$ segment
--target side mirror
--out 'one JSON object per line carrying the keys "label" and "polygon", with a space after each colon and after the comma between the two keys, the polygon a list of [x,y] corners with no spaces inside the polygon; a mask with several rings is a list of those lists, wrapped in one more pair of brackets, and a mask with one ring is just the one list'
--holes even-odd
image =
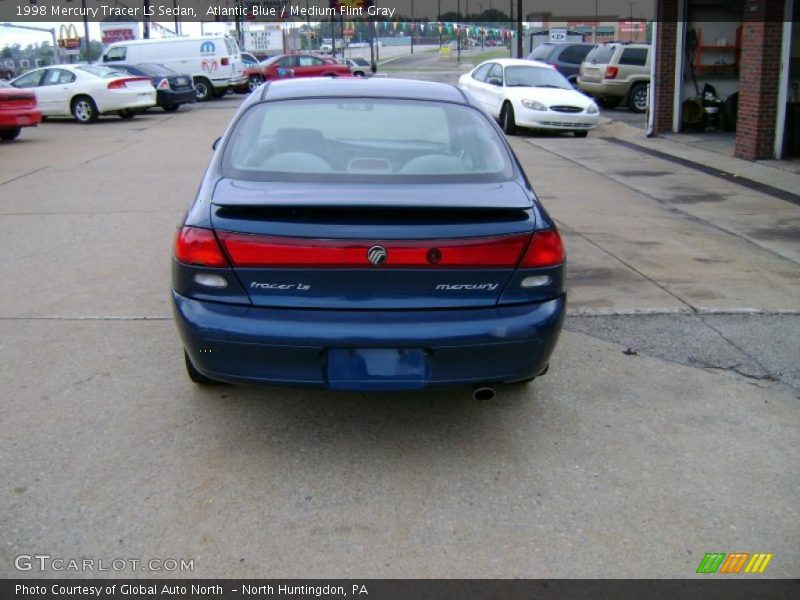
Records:
{"label": "side mirror", "polygon": [[212,144],[212,150],[216,150],[221,140],[221,137],[218,137]]}

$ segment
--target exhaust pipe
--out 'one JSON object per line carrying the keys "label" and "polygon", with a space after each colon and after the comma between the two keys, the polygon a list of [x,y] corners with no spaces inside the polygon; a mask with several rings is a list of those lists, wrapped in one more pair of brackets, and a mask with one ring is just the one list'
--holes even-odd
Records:
{"label": "exhaust pipe", "polygon": [[496,393],[495,389],[491,387],[479,385],[473,388],[473,399],[480,401],[490,401],[495,397]]}

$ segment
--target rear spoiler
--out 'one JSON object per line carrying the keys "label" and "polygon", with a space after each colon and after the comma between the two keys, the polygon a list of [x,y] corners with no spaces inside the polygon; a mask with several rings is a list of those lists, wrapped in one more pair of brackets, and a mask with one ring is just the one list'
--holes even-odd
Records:
{"label": "rear spoiler", "polygon": [[354,184],[346,187],[327,184],[280,182],[257,182],[221,179],[215,187],[212,199],[213,204],[222,207],[358,207],[381,208],[401,207],[414,208],[451,208],[492,210],[501,209],[525,210],[534,206],[531,194],[516,182],[453,184],[388,184],[379,186]]}

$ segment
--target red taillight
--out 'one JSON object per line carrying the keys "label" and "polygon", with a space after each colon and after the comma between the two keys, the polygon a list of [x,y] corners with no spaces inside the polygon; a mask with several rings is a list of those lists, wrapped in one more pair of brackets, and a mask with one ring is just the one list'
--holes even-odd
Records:
{"label": "red taillight", "polygon": [[377,246],[385,250],[385,261],[379,264],[386,268],[468,268],[514,268],[530,239],[530,234],[524,234],[487,238],[435,241],[378,241],[308,240],[281,238],[225,232],[218,232],[219,239],[234,266],[249,267],[288,267],[369,268],[374,266],[367,257],[371,249]]}
{"label": "red taillight", "polygon": [[618,67],[613,66],[609,66],[606,68],[605,77],[607,79],[615,79],[618,73]]}
{"label": "red taillight", "polygon": [[559,70],[558,67],[558,65],[554,63],[549,63],[552,68],[557,71]]}
{"label": "red taillight", "polygon": [[131,77],[129,78],[125,78],[117,79],[112,81],[107,84],[107,89],[111,90],[118,89],[123,89],[127,88],[127,84],[130,83],[141,82],[145,81],[151,83],[150,79],[146,77]]}
{"label": "red taillight", "polygon": [[164,78],[159,83],[158,82],[157,89],[161,90],[170,89],[170,85],[168,79]]}
{"label": "red taillight", "polygon": [[227,57],[222,57],[220,63],[221,61],[221,66],[229,66],[230,64],[229,58]]}
{"label": "red taillight", "polygon": [[210,267],[225,267],[229,266],[214,235],[213,231],[192,227],[183,227],[176,236],[174,247],[174,255],[179,262]]}
{"label": "red taillight", "polygon": [[556,266],[562,264],[565,259],[565,255],[563,245],[559,233],[555,230],[544,230],[535,233],[531,242],[520,265],[521,268],[535,268]]}

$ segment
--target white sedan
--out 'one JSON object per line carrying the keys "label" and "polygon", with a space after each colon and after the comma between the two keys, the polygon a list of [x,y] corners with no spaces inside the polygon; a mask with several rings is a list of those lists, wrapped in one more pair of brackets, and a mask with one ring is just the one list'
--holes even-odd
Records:
{"label": "white sedan", "polygon": [[596,126],[599,116],[598,107],[590,98],[575,90],[565,78],[550,65],[534,61],[517,59],[495,59],[483,63],[459,78],[459,86],[471,95],[486,112],[498,119],[507,134],[513,134],[518,127],[546,130],[571,131],[578,137],[586,137],[589,130]]}
{"label": "white sedan", "polygon": [[33,90],[36,96],[39,108],[44,116],[71,116],[80,123],[92,123],[102,114],[116,114],[123,118],[132,118],[140,110],[154,106],[156,102],[156,91],[149,77],[139,77],[107,67],[95,65],[58,65],[33,70],[11,81],[11,86]]}

